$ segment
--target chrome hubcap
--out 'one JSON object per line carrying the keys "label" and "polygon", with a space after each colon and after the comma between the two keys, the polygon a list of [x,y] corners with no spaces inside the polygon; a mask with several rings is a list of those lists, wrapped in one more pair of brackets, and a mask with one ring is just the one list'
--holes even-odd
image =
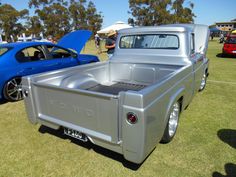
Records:
{"label": "chrome hubcap", "polygon": [[6,91],[6,95],[7,93],[8,98],[14,101],[17,101],[22,99],[23,98],[22,87],[21,78],[17,78],[10,80],[7,84]]}
{"label": "chrome hubcap", "polygon": [[172,137],[175,133],[178,125],[178,121],[179,117],[180,107],[178,102],[177,102],[173,105],[172,110],[170,114],[169,121],[169,136]]}
{"label": "chrome hubcap", "polygon": [[206,74],[204,74],[201,81],[200,90],[201,90],[205,87],[206,83]]}

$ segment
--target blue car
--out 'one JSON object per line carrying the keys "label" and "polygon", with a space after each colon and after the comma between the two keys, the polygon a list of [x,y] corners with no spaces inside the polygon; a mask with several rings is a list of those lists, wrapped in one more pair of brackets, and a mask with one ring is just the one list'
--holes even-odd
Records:
{"label": "blue car", "polygon": [[91,32],[86,30],[81,30],[70,33],[65,36],[59,41],[57,45],[52,43],[44,42],[25,42],[17,43],[1,44],[0,47],[0,100],[17,101],[23,99],[22,89],[21,84],[21,78],[24,76],[63,68],[70,67],[82,64],[90,63],[99,61],[97,57],[92,55],[85,55],[79,54],[81,50],[91,35]]}

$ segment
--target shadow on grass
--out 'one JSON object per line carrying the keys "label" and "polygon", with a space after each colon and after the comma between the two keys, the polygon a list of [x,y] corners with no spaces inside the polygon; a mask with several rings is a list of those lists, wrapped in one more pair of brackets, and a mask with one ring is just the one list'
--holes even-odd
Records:
{"label": "shadow on grass", "polygon": [[0,105],[2,105],[8,103],[8,102],[4,100],[0,100]]}
{"label": "shadow on grass", "polygon": [[[217,134],[220,140],[221,140],[226,143],[233,148],[235,148],[236,150],[236,130],[228,129],[222,129],[218,131]],[[232,163],[228,163],[223,167],[225,167],[225,171],[226,175],[224,175],[218,172],[214,172],[212,175],[212,177],[236,177],[236,165]]]}
{"label": "shadow on grass", "polygon": [[224,175],[218,172],[214,172],[212,175],[212,177],[236,177],[236,165],[231,163],[227,163],[226,165],[225,163],[225,171],[226,175]]}
{"label": "shadow on grass", "polygon": [[[222,129],[218,131],[217,134],[220,140],[221,140],[231,146],[231,147],[236,148],[236,130],[228,129]],[[236,174],[235,175],[236,177]]]}
{"label": "shadow on grass", "polygon": [[226,59],[224,58],[231,59],[235,59],[236,57],[236,56],[232,55],[227,55],[220,53],[219,52],[216,56],[217,58]]}
{"label": "shadow on grass", "polygon": [[89,150],[92,149],[96,152],[107,157],[120,162],[122,163],[124,167],[128,168],[135,171],[139,169],[142,164],[136,164],[128,161],[124,159],[123,155],[117,153],[99,146],[93,144],[89,141],[87,142],[83,142],[72,137],[68,136],[63,133],[63,129],[55,130],[45,126],[41,125],[38,131],[43,134],[46,133],[53,135],[62,139],[68,139],[73,143]]}

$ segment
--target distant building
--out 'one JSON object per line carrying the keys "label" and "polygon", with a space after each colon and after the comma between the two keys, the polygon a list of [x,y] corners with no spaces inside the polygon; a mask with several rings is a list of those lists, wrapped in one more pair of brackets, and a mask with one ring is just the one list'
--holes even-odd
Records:
{"label": "distant building", "polygon": [[225,31],[226,32],[231,31],[236,29],[236,20],[232,20],[234,21],[226,22],[216,22],[216,28],[220,30],[221,31]]}

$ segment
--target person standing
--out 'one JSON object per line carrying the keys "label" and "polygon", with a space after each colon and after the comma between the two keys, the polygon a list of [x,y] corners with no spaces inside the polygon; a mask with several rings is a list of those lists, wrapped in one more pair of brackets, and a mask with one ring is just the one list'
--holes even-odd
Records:
{"label": "person standing", "polygon": [[100,43],[101,39],[99,35],[97,33],[95,36],[95,45],[98,51],[99,54],[101,52]]}
{"label": "person standing", "polygon": [[210,33],[211,39],[212,41],[214,37],[214,33],[212,32]]}
{"label": "person standing", "polygon": [[117,38],[117,32],[113,30],[110,30],[108,34],[108,38],[106,40],[105,47],[107,50],[107,54],[110,59],[113,55],[115,47],[115,43]]}
{"label": "person standing", "polygon": [[224,36],[223,32],[221,32],[220,37],[220,43],[223,43],[224,41]]}

